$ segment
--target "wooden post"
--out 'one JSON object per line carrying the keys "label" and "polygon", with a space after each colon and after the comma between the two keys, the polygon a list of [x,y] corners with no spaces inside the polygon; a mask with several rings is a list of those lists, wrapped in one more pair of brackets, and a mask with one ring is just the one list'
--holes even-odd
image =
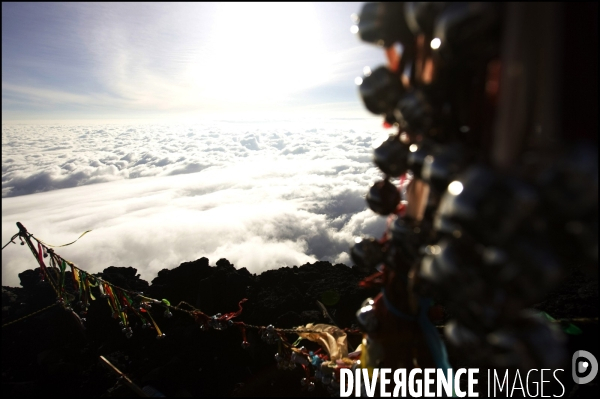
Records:
{"label": "wooden post", "polygon": [[124,382],[126,386],[136,393],[139,397],[149,397],[149,395],[140,388],[134,383],[123,373],[117,368],[108,360],[104,356],[100,356],[100,360],[102,361],[106,368],[118,375],[120,379]]}

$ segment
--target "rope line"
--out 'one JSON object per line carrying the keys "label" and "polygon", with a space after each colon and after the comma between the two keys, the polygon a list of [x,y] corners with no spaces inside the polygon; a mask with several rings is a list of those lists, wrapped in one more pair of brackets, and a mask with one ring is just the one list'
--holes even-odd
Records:
{"label": "rope line", "polygon": [[53,245],[46,243],[43,241],[36,239],[38,241],[44,245],[50,247],[62,247],[70,245],[76,242],[81,238],[88,233],[92,231],[93,230],[88,230],[83,233],[75,240],[69,243],[60,245]]}
{"label": "rope line", "polygon": [[13,240],[20,235],[19,234],[18,232],[17,234],[13,235],[9,241],[2,247],[2,250],[6,248],[10,243],[12,243],[16,244]]}
{"label": "rope line", "polygon": [[[87,276],[91,276],[100,283],[104,284],[140,299],[144,302],[158,305],[187,314],[197,320],[199,317],[208,320],[212,318],[188,302],[182,301],[176,306],[153,298],[147,297],[135,291],[123,288],[91,274],[75,265],[73,262],[68,260],[49,250],[51,257],[51,267],[58,276],[58,271],[55,266],[61,260],[65,261],[70,267]],[[300,328],[281,328],[253,325],[241,322],[240,324],[244,329],[265,330],[269,329],[278,333],[292,334],[305,333],[321,333],[322,331]],[[568,318],[556,319],[551,322],[555,323],[573,322],[578,323],[598,323],[598,317],[593,318]],[[52,279],[49,272],[43,268],[43,272],[59,299],[61,299],[61,293],[58,288],[59,284]],[[5,324],[1,327],[4,327],[22,320],[41,312],[57,304],[57,302],[31,314]],[[34,240],[44,247],[46,243],[32,234],[27,232],[25,237],[28,244],[30,244],[29,238]],[[40,262],[40,256],[32,245],[28,245],[36,261]],[[348,334],[363,334],[359,330],[347,328],[342,330]],[[20,232],[12,236],[11,240],[4,245],[3,249],[17,237],[24,235]],[[71,245],[84,235],[93,230],[88,230],[81,235],[78,239],[70,243],[61,245],[62,246]],[[436,328],[440,329],[445,326],[439,324]],[[182,308],[183,304],[192,310]],[[63,292],[70,297],[74,297],[67,292]]]}
{"label": "rope line", "polygon": [[53,303],[53,304],[38,310],[32,313],[12,321],[4,324],[3,323],[2,328],[13,324],[23,320],[40,313],[52,307],[57,305],[57,303]]}
{"label": "rope line", "polygon": [[[60,260],[64,260],[67,264],[80,273],[91,276],[101,284],[106,284],[113,288],[140,299],[145,302],[162,306],[174,310],[188,314],[196,320],[200,317],[206,319],[211,319],[211,317],[185,301],[181,301],[177,306],[167,304],[162,301],[142,295],[138,292],[128,289],[123,288],[91,274],[77,266],[72,262],[53,252],[53,250],[48,250],[52,256],[57,258],[55,263]],[[322,333],[322,331],[300,328],[280,328],[272,327],[271,331],[288,334],[307,333]],[[61,296],[58,288],[58,284],[54,282],[49,273],[43,269],[44,274],[60,300]],[[32,239],[44,247],[48,245],[42,240],[25,230],[25,240],[29,244],[28,238]],[[245,328],[260,330],[267,330],[269,326],[259,326],[242,323]],[[39,263],[39,255],[33,245],[28,245],[33,255]],[[348,334],[363,334],[359,331],[346,328],[344,331]],[[75,242],[84,235],[93,230],[88,230],[82,234],[79,238],[71,243],[62,245],[63,246],[69,245]],[[23,232],[19,232],[5,245],[7,245],[16,237],[24,235]],[[182,308],[181,305],[188,305],[192,310]]]}

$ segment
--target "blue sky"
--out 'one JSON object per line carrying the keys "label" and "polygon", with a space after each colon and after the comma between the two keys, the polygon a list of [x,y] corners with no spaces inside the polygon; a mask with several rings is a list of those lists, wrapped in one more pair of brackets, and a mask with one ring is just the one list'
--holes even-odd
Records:
{"label": "blue sky", "polygon": [[362,3],[97,3],[2,3],[2,102],[3,122],[54,120],[117,120],[148,119],[191,120],[209,118],[219,119],[352,118],[369,116],[360,102],[353,79],[361,74],[364,66],[376,66],[384,62],[383,50],[360,42],[350,31],[350,14],[361,11]]}

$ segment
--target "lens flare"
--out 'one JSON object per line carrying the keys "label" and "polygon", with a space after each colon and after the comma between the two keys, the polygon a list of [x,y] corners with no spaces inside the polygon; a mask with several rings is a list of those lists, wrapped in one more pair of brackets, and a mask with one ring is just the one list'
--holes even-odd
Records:
{"label": "lens flare", "polygon": [[454,181],[448,185],[448,192],[453,195],[458,195],[463,191],[463,187],[464,188],[462,183],[458,181]]}

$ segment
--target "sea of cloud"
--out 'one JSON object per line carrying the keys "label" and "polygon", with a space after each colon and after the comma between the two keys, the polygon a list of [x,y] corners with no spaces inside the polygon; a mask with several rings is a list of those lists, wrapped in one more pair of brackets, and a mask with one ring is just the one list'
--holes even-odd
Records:
{"label": "sea of cloud", "polygon": [[[386,220],[367,209],[364,198],[369,186],[381,175],[372,163],[372,149],[387,135],[372,119],[313,123],[216,122],[197,124],[16,125],[2,124],[2,243],[6,243],[17,230],[15,223],[19,220],[37,237],[52,245],[70,242],[86,230],[94,230],[75,244],[55,251],[90,272],[97,272],[109,266],[132,266],[138,269],[144,279],[152,280],[160,269],[177,267],[181,262],[208,257],[213,265],[222,256],[256,274],[268,269],[322,260],[351,264],[347,251],[356,235],[380,235]],[[2,253],[2,285],[19,285],[18,272],[36,267],[32,254],[24,247],[10,244]]]}

